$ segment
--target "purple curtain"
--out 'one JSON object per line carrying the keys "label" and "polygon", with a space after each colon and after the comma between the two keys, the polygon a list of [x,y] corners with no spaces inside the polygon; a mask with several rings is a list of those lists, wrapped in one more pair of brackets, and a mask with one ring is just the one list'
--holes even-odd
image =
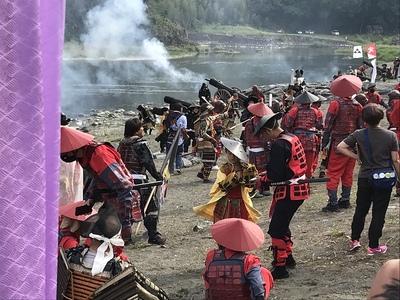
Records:
{"label": "purple curtain", "polygon": [[0,0],[0,150],[0,199],[1,203],[0,218],[0,299],[55,299],[57,279],[57,233],[59,181],[59,142],[62,52],[64,24],[65,0]]}

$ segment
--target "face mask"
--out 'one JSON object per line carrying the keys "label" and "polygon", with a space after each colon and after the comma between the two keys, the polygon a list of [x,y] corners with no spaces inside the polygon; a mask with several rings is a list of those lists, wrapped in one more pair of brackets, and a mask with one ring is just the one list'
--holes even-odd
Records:
{"label": "face mask", "polygon": [[62,160],[67,163],[70,163],[75,161],[76,159],[75,154],[70,156],[68,155],[66,154],[68,153],[64,153],[60,155],[61,160]]}

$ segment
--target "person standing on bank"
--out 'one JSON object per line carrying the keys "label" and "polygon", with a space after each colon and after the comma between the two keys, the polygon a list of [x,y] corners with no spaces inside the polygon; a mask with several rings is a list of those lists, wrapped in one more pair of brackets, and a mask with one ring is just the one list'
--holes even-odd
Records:
{"label": "person standing on bank", "polygon": [[[124,138],[120,142],[117,149],[121,156],[122,160],[132,175],[135,184],[147,183],[148,179],[147,170],[155,180],[159,181],[163,180],[163,176],[156,169],[151,151],[148,146],[147,141],[143,139],[144,133],[142,122],[137,118],[130,118],[125,124]],[[141,197],[141,201],[140,205],[142,213],[144,217],[144,225],[148,231],[148,243],[153,244],[161,245],[165,244],[166,239],[159,233],[157,229],[159,210],[159,202],[156,196],[152,195],[152,199],[148,199],[151,193],[152,187],[147,187],[139,190]],[[144,209],[148,200],[149,204],[145,212]]]}
{"label": "person standing on bank", "polygon": [[[358,77],[351,75],[342,75],[331,83],[330,89],[333,95],[339,97],[330,101],[326,116],[323,136],[321,147],[328,158],[327,175],[330,179],[326,184],[328,195],[328,202],[326,206],[322,208],[322,212],[337,212],[341,208],[345,209],[350,207],[350,199],[351,189],[353,182],[353,173],[356,161],[352,158],[346,156],[340,153],[337,149],[338,144],[357,129],[363,128],[361,116],[362,105],[351,96],[359,92],[362,86],[362,82]],[[342,192],[339,200],[337,196],[340,180],[342,184]]]}
{"label": "person standing on bank", "polygon": [[[273,200],[271,204],[270,213],[271,219],[268,232],[272,240],[273,261],[274,269],[272,273],[274,279],[280,279],[290,277],[286,267],[294,267],[296,263],[292,255],[292,249],[293,243],[291,239],[291,231],[289,227],[291,221],[295,213],[302,204],[305,199],[309,198],[310,190],[308,182],[307,183],[283,186],[277,186],[274,191]],[[302,145],[298,137],[285,131],[279,126],[278,121],[282,115],[279,111],[278,113],[270,114],[263,116],[258,123],[254,134],[257,135],[261,134],[268,141],[273,141],[271,146],[270,159],[266,168],[266,174],[257,180],[278,182],[304,177],[306,173],[307,166],[305,153]]]}
{"label": "person standing on bank", "polygon": [[140,222],[143,218],[140,208],[140,193],[134,189],[134,183],[130,173],[123,162],[119,154],[110,143],[98,143],[93,140],[93,136],[65,126],[61,126],[61,143],[60,152],[61,159],[65,162],[70,162],[77,161],[93,180],[88,192],[85,204],[92,207],[95,202],[106,202],[114,206],[122,226],[122,230],[121,234],[126,246],[132,241],[131,233],[132,233],[131,227],[133,222]]}
{"label": "person standing on bank", "polygon": [[[352,231],[351,236],[350,250],[355,250],[361,247],[359,240],[364,227],[365,219],[372,203],[372,218],[368,233],[369,243],[367,251],[368,255],[373,255],[377,253],[385,253],[387,249],[387,245],[379,245],[379,239],[382,235],[382,231],[385,221],[385,216],[389,203],[393,185],[392,186],[380,188],[372,186],[369,177],[371,171],[382,169],[389,169],[393,166],[398,178],[400,178],[400,164],[398,152],[399,148],[397,138],[395,133],[379,126],[380,122],[384,117],[384,111],[376,104],[367,104],[362,111],[362,120],[367,123],[368,128],[358,130],[351,134],[336,147],[342,154],[361,162],[358,178],[358,183],[356,207],[351,227]],[[357,145],[358,154],[355,154],[353,150]]]}

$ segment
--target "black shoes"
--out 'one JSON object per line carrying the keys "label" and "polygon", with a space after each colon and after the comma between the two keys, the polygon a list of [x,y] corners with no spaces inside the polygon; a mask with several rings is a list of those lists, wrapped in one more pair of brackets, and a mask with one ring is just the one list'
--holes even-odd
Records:
{"label": "black shoes", "polygon": [[199,172],[197,175],[198,178],[203,179],[204,179],[204,177],[203,173]]}
{"label": "black shoes", "polygon": [[326,207],[322,208],[322,212],[338,212],[339,210],[339,205],[331,205],[329,202]]}
{"label": "black shoes", "polygon": [[280,267],[275,267],[273,271],[271,273],[274,279],[281,279],[288,278],[289,276],[289,272],[287,271],[285,266],[278,266]]}
{"label": "black shoes", "polygon": [[296,262],[293,257],[291,253],[286,260],[286,267],[292,268],[296,266]]}
{"label": "black shoes", "polygon": [[350,202],[351,201],[339,201],[338,204],[339,208],[346,209],[350,208],[351,207]]}
{"label": "black shoes", "polygon": [[164,245],[166,241],[166,238],[162,237],[162,235],[160,234],[155,235],[157,236],[150,238],[149,236],[148,243],[151,244],[160,245]]}

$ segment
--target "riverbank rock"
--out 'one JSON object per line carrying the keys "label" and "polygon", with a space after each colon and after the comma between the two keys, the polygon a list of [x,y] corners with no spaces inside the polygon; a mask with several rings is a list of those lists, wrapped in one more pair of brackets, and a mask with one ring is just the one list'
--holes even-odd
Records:
{"label": "riverbank rock", "polygon": [[[137,112],[131,110],[127,111],[123,109],[118,109],[113,111],[105,110],[91,110],[89,114],[80,114],[76,119],[72,116],[70,125],[78,128],[83,131],[93,134],[98,142],[106,141],[110,142],[115,146],[117,146],[120,139],[122,138],[124,130],[124,125],[127,119],[138,116]],[[269,99],[269,94],[272,94],[273,99],[281,101],[283,95],[283,91],[287,88],[288,84],[259,85],[259,90],[264,94],[265,99]],[[319,94],[327,98],[328,100],[326,104],[335,97],[329,91],[330,82],[322,82],[318,83],[308,83],[304,88],[309,91],[315,90]],[[380,93],[386,103],[388,98],[387,94],[394,88],[395,81],[376,82],[376,90]],[[153,130],[151,134],[145,136],[151,146],[151,149],[155,152],[158,148],[158,144],[155,139],[158,130]],[[185,158],[185,166],[189,166],[200,163],[188,155]],[[241,91],[245,95],[249,95],[252,89],[250,87]],[[364,89],[368,85],[368,83],[364,83]]]}

